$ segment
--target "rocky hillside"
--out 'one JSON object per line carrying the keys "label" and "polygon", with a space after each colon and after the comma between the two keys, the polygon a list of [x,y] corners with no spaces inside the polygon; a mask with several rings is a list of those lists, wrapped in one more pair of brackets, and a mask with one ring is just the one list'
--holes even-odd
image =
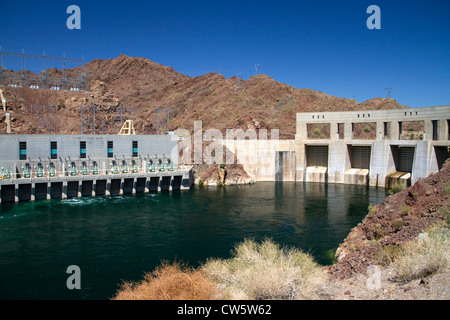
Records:
{"label": "rocky hillside", "polygon": [[360,224],[354,227],[336,253],[337,263],[329,268],[330,273],[339,278],[345,278],[351,276],[355,273],[365,273],[369,266],[380,264],[379,258],[381,252],[400,246],[415,238],[428,227],[438,222],[448,221],[450,209],[450,159],[448,159],[439,172],[427,178],[418,180],[414,185],[387,198],[379,205],[369,209],[369,213]]}
{"label": "rocky hillside", "polygon": [[[88,73],[90,92],[55,91],[25,88],[15,88],[0,86],[4,93],[12,120],[12,133],[36,133],[36,113],[31,111],[30,106],[36,104],[44,105],[51,104],[57,107],[53,112],[53,133],[70,134],[80,133],[80,117],[79,106],[99,106],[96,115],[96,133],[117,133],[121,127],[119,106],[134,107],[135,128],[138,134],[155,134],[157,124],[155,111],[158,107],[171,109],[168,130],[179,128],[192,130],[194,120],[203,120],[203,129],[216,128],[223,131],[227,128],[254,128],[279,129],[281,138],[293,139],[295,132],[295,116],[296,112],[319,111],[334,111],[405,108],[394,100],[388,99],[376,98],[360,103],[354,100],[331,96],[321,92],[308,89],[300,89],[278,82],[266,75],[256,75],[247,80],[238,81],[237,77],[225,78],[220,74],[210,73],[196,77],[190,77],[177,72],[173,68],[164,66],[144,58],[135,58],[123,55],[109,60],[96,59],[86,64],[85,69]],[[68,76],[80,74],[80,67],[65,71]],[[61,70],[52,69],[48,70],[49,76],[61,76]],[[0,118],[0,133],[6,132],[3,113]],[[132,113],[126,113],[123,117],[130,118]],[[161,112],[160,119],[165,117]],[[41,113],[40,118],[46,118]],[[43,127],[43,132],[49,131]]]}

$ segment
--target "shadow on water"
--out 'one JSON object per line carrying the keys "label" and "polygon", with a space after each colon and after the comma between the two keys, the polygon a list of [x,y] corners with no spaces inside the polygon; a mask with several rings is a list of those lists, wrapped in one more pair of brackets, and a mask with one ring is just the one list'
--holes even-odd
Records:
{"label": "shadow on water", "polygon": [[[194,187],[189,191],[178,191],[144,194],[42,201],[0,205],[0,299],[106,299],[113,296],[122,280],[130,281],[141,280],[144,272],[153,270],[163,260],[181,260],[195,267],[210,257],[228,258],[234,245],[246,238],[258,240],[268,237],[281,244],[296,247],[311,253],[320,264],[333,264],[334,251],[351,229],[366,216],[368,205],[380,204],[385,196],[384,189],[347,185],[331,185],[317,183],[271,182],[262,182],[253,185],[217,187]],[[66,286],[67,275],[66,270],[69,265],[79,265],[81,272],[81,290],[69,290]]]}

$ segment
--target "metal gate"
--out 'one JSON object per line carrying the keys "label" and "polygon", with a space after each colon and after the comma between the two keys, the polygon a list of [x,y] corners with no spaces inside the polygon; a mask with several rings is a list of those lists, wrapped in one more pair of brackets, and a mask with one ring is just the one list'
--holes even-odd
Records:
{"label": "metal gate", "polygon": [[307,167],[318,166],[327,167],[328,165],[328,146],[320,145],[306,145],[306,151]]}
{"label": "metal gate", "polygon": [[351,167],[353,168],[366,169],[370,169],[371,146],[351,146]]}
{"label": "metal gate", "polygon": [[403,172],[407,172],[411,173],[412,172],[414,156],[415,151],[415,147],[400,147],[399,149],[399,153],[398,166],[397,171]]}

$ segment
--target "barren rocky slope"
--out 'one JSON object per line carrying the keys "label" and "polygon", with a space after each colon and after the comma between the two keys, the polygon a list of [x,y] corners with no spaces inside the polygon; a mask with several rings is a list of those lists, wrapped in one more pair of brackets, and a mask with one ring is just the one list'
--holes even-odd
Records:
{"label": "barren rocky slope", "polygon": [[385,199],[381,204],[370,209],[368,214],[361,223],[354,227],[337,251],[336,256],[338,262],[329,268],[330,273],[339,278],[345,278],[357,273],[365,273],[369,266],[378,264],[377,255],[382,248],[402,245],[415,238],[429,226],[437,222],[447,220],[450,209],[450,158],[439,172],[425,179],[420,179],[412,186],[399,192]]}
{"label": "barren rocky slope", "polygon": [[[241,82],[241,90],[238,90],[238,77],[225,78],[220,74],[210,73],[196,77],[190,77],[177,72],[173,68],[164,66],[144,58],[135,58],[122,55],[116,58],[107,60],[97,59],[86,64],[85,69],[88,73],[90,92],[53,91],[48,90],[0,86],[4,93],[9,111],[12,117],[12,133],[36,133],[36,113],[31,111],[30,106],[36,104],[44,105],[51,104],[57,107],[53,112],[53,133],[68,134],[80,133],[80,116],[79,107],[95,105],[100,108],[96,113],[96,133],[116,134],[121,127],[119,106],[134,107],[135,126],[138,134],[156,134],[156,107],[171,108],[169,130],[180,128],[192,130],[194,121],[200,119],[203,123],[203,129],[214,128],[221,130],[228,128],[253,128],[280,129],[280,138],[293,138],[295,133],[295,113],[306,111],[333,111],[406,108],[394,100],[387,98],[376,98],[360,103],[352,99],[340,98],[309,89],[300,89],[278,82],[266,75],[257,75]],[[80,68],[66,70],[67,76],[80,74]],[[48,70],[49,76],[61,76],[61,70],[52,69]],[[0,133],[5,132],[4,115],[0,115]],[[131,112],[124,114],[124,118],[131,118]],[[49,132],[45,127],[41,133]],[[161,112],[161,119],[165,117]]]}

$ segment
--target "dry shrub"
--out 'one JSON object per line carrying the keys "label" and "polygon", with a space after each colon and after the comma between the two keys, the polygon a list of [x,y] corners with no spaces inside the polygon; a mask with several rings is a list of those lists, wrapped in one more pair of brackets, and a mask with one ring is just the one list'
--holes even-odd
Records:
{"label": "dry shrub", "polygon": [[196,270],[176,262],[170,264],[165,261],[158,267],[153,272],[145,274],[144,280],[136,283],[124,282],[119,290],[113,300],[207,300],[212,299],[215,293],[215,285],[206,279],[201,270]]}
{"label": "dry shrub", "polygon": [[448,261],[450,253],[450,237],[448,228],[444,228],[438,230],[430,231],[426,237],[422,239],[416,239],[411,241],[405,245],[402,251],[402,255],[393,261],[391,265],[396,274],[395,280],[405,282],[431,275],[448,266]]}
{"label": "dry shrub", "polygon": [[219,299],[237,299],[250,300],[267,299],[271,300],[282,299],[312,299],[319,298],[322,288],[326,281],[326,276],[321,267],[315,262],[311,256],[296,249],[282,248],[270,240],[266,239],[260,244],[252,240],[246,240],[235,247],[232,258],[226,260],[216,259],[210,259],[201,267],[212,280],[218,283]]}

